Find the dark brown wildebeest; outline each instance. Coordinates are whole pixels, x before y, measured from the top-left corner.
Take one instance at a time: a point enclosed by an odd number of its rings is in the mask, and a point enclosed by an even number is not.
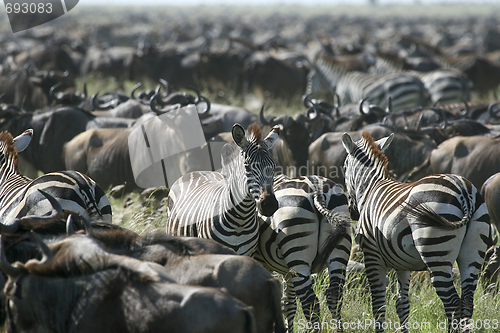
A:
[[[89,236],[77,235],[52,244],[51,250],[38,238],[43,254],[42,260],[30,260],[26,264],[16,263],[12,265],[6,261],[3,244],[0,255],[0,269],[9,276],[5,287],[8,309],[8,323],[11,331],[33,332],[39,331],[66,332],[70,331],[83,332],[187,332],[192,333],[255,332],[255,320],[250,308],[222,292],[215,289],[175,284],[168,277],[167,271],[159,265],[122,256],[109,254],[104,251]]]
[[[494,174],[485,181],[482,186],[481,191],[481,195],[483,196],[486,203],[491,220],[492,224],[494,224],[499,231],[500,229],[500,172]]]
[[[478,188],[481,188],[484,182],[492,175],[500,171],[500,138],[495,138],[483,136],[472,136],[468,137],[458,136],[447,140],[442,143],[430,153],[429,157],[412,173],[409,180],[416,180],[428,175],[440,173],[450,173],[460,175],[470,180],[472,184]]]
[[[278,281],[263,267],[253,259],[243,256],[239,256],[232,250],[211,240],[191,237],[176,237],[160,233],[147,236],[138,236],[126,229],[112,228],[92,229],[88,232],[91,237],[98,240],[103,246],[109,252],[159,264],[165,267],[176,283],[208,287],[221,288],[232,296],[253,308],[257,326],[257,332],[265,333],[278,332],[286,332],[283,320],[281,308],[281,291]]]

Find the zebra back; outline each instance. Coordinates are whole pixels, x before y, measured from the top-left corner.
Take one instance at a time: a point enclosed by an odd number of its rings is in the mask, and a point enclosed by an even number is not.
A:
[[[32,180],[19,174],[17,170],[17,151],[16,147],[20,142],[24,148],[28,145],[32,135],[32,129],[15,138],[8,132],[0,132],[0,159],[1,163],[0,170],[0,221],[4,223],[10,219],[30,215],[42,216],[51,214],[53,208],[49,201],[39,192],[40,189],[54,197],[60,204],[62,208],[80,215],[85,218],[100,219],[110,223],[112,218],[112,212],[110,203],[103,190],[89,177],[76,171],[66,171],[49,173]]]

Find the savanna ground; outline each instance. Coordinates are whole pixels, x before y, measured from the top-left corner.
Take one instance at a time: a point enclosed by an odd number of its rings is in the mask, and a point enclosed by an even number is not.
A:
[[[345,5],[333,7],[298,7],[288,6],[280,7],[280,13],[298,15],[314,15],[327,12],[333,15],[371,15],[379,17],[388,15],[401,16],[454,17],[467,15],[500,16],[500,6],[493,4],[479,5],[473,4],[443,5],[418,5],[368,6],[354,7]],[[113,206],[114,222],[141,234],[164,228],[167,219],[166,204],[151,198],[143,198],[136,192],[122,197],[110,199]],[[410,287],[411,308],[409,320],[410,332],[446,332],[445,317],[443,306],[428,279],[421,279]],[[374,332],[373,325],[369,325],[372,318],[370,295],[364,276],[360,273],[348,274],[343,300],[342,317],[345,324],[344,332]],[[473,332],[500,332],[500,298],[498,282],[495,287],[485,293],[485,288],[480,284],[475,294],[474,321],[477,325]],[[184,13],[189,12],[198,15],[225,12],[229,15],[238,14],[262,14],[273,12],[277,7],[258,8],[254,7],[233,7],[222,6],[191,8],[170,7],[139,9],[135,7],[131,10],[160,10],[171,14],[178,11]],[[128,81],[122,82],[96,76],[88,76],[77,79],[77,87],[81,88],[87,82],[89,94],[107,91],[116,91],[128,94],[135,82]],[[327,274],[314,276],[314,286],[322,307],[321,321],[323,325],[322,332],[335,332],[335,327],[327,308],[324,293],[328,284]],[[259,99],[255,96],[240,97],[227,95],[221,96],[203,91],[201,92],[213,102],[244,106],[256,113],[260,108]],[[287,101],[266,100],[266,114],[276,115],[285,113],[291,115],[304,111],[299,95],[295,99]],[[396,289],[392,283],[388,288],[387,297],[387,322],[393,324],[386,331],[395,333],[399,320],[395,311]],[[95,20],[105,22],[107,13],[112,13],[116,8],[106,7],[98,8],[78,6],[73,13],[86,15],[96,12]],[[300,310],[296,318],[295,329],[300,332],[305,331],[304,318]],[[151,82],[144,82],[145,88],[154,88],[155,84]],[[480,97],[473,95],[472,101],[478,101]],[[5,20],[0,20],[0,26],[5,27]],[[460,285],[456,283],[457,289],[460,293]]]

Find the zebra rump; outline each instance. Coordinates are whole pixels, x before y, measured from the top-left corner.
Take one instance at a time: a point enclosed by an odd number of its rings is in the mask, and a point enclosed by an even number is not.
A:
[[[2,181],[0,183],[0,221],[3,225],[7,221],[29,215],[44,216],[51,215],[53,208],[51,203],[40,190],[45,192],[58,201],[63,209],[79,215],[87,219],[100,219],[106,222],[111,222],[112,216],[112,211],[110,203],[104,192],[91,178],[77,171],[65,171],[48,173],[32,180],[19,174],[17,167],[17,154],[28,146],[33,134],[33,130],[28,130],[15,138],[8,132],[0,132],[0,173]]]

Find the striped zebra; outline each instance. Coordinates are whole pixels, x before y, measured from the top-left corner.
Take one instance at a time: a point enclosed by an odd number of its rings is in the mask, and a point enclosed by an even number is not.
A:
[[[340,321],[341,299],[345,276],[346,266],[348,262],[351,248],[350,221],[347,216],[347,199],[342,188],[327,178],[316,176],[289,178],[284,175],[277,175],[275,179],[274,192],[279,204],[278,210],[270,217],[260,216],[260,239],[253,257],[260,262],[270,271],[274,271],[283,274],[286,284],[283,306],[289,329],[292,333],[296,309],[296,298],[300,299],[305,317],[312,324],[316,331],[319,325],[319,303],[313,289],[311,273],[319,273],[327,267],[329,272],[330,285],[328,289],[327,304],[334,319]]]
[[[457,103],[465,101],[470,101],[473,84],[461,71],[449,68],[451,69],[440,69],[425,73],[419,73],[419,76],[430,95],[433,104],[439,104],[444,105],[453,103]]]
[[[404,325],[408,320],[410,308],[408,294],[411,271],[427,269],[437,293],[443,303],[449,325],[449,332],[459,325],[467,326],[473,311],[473,299],[481,267],[491,234],[490,221],[486,205],[477,189],[466,179],[458,175],[442,174],[425,177],[413,183],[400,183],[390,177],[387,170],[388,161],[383,152],[391,143],[393,135],[375,141],[366,130],[359,141],[354,142],[346,132],[341,139],[348,155],[345,161],[345,179],[352,219],[358,219],[357,240],[363,250],[367,276],[372,295],[372,308],[375,318],[376,332],[383,332],[385,312],[386,273],[391,269],[396,270],[398,282],[398,294],[396,302],[396,309],[402,325],[402,332],[406,332]],[[458,295],[452,281],[452,267],[457,260],[461,278],[462,296]]]
[[[390,54],[378,53],[374,56],[375,62],[370,73],[374,74],[391,73],[407,73],[416,76],[422,81],[430,96],[432,104],[439,104],[444,105],[454,103],[459,103],[465,101],[470,101],[473,84],[462,71],[448,66],[430,71],[426,72],[412,71],[403,71],[407,65],[405,59]]]
[[[329,90],[339,95],[343,105],[367,99],[369,103],[377,105],[383,109],[387,107],[389,97],[392,97],[392,107],[393,111],[398,111],[410,108],[429,105],[431,100],[428,92],[422,81],[414,75],[404,72],[377,74],[372,74],[356,71],[348,71],[332,57],[326,57],[318,56],[311,66],[314,70],[309,74],[306,93],[315,95],[319,91]]]
[[[31,128],[15,138],[8,132],[0,132],[0,221],[6,228],[13,219],[29,215],[43,216],[52,214],[53,207],[50,202],[39,190],[44,191],[57,200],[63,209],[74,212],[85,218],[101,219],[107,222],[111,222],[112,212],[110,203],[103,190],[89,177],[76,171],[66,171],[49,173],[32,180],[20,174],[17,169],[18,152],[22,152],[30,143],[33,133]]]
[[[168,234],[175,235],[199,237],[212,239],[235,250],[238,254],[251,255],[256,247],[258,238],[257,207],[259,212],[267,216],[272,215],[277,208],[277,203],[273,191],[273,178],[275,163],[270,150],[278,138],[279,126],[274,127],[264,139],[259,126],[255,124],[250,125],[245,136],[245,131],[241,125],[235,124],[232,129],[232,136],[237,147],[227,143],[222,150],[222,172],[201,171],[188,173],[177,180],[170,189],[168,200],[168,218],[166,230]]]

